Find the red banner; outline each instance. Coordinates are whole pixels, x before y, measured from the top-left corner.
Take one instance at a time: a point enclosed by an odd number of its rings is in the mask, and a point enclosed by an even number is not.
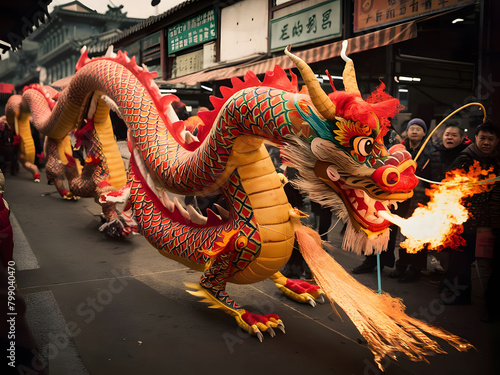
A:
[[[0,83],[0,93],[12,93],[14,90],[14,86],[13,84],[5,83]]]

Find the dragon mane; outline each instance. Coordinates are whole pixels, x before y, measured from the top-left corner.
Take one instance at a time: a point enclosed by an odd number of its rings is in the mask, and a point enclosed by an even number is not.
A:
[[[356,122],[367,125],[371,129],[375,129],[379,124],[381,129],[380,134],[381,138],[386,135],[389,129],[390,123],[390,119],[404,107],[400,104],[398,99],[394,98],[385,91],[385,85],[382,83],[364,101],[357,93],[335,90],[331,93],[328,96],[336,108],[336,116]],[[323,138],[333,141],[334,133],[335,123],[331,121],[319,121],[311,124],[316,132]]]

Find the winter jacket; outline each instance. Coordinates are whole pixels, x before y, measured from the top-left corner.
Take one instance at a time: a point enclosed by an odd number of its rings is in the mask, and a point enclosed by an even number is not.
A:
[[[442,181],[445,177],[447,172],[451,170],[451,166],[457,158],[472,142],[467,139],[459,145],[452,149],[448,149],[442,145],[436,148],[430,155],[430,159],[428,168],[430,173],[430,180],[438,182]]]
[[[464,225],[464,231],[473,231],[478,227],[491,227],[490,212],[490,192],[483,192],[485,193],[476,194],[465,200],[465,204],[472,216]],[[486,169],[493,167],[493,173],[498,176],[500,173],[500,164],[495,156],[487,156],[482,153],[474,143],[466,148],[450,166],[451,170],[458,169],[463,169],[467,171],[473,165],[475,160],[479,161],[481,168]]]

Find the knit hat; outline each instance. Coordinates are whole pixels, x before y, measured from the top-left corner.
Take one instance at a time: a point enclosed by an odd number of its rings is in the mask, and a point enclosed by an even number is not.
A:
[[[427,133],[427,127],[425,121],[419,118],[412,118],[408,123],[406,130],[408,130],[410,126],[415,125],[421,126],[424,131],[424,133]]]

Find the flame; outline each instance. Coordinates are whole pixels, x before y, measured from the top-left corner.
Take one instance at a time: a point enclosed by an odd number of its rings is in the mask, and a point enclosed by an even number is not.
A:
[[[218,235],[217,239],[214,244],[211,248],[203,249],[199,249],[198,251],[207,255],[210,257],[214,257],[224,250],[229,246],[230,240],[234,238],[239,231],[239,227],[235,229],[225,230]]]
[[[419,205],[408,220],[386,212],[378,212],[381,216],[399,226],[406,240],[399,245],[410,253],[415,253],[419,251],[426,245],[429,250],[441,250],[446,247],[456,249],[465,244],[465,240],[459,235],[463,232],[463,224],[471,216],[464,204],[464,199],[478,193],[489,191],[493,185],[490,181],[485,183],[484,179],[494,179],[496,175],[490,174],[492,168],[483,171],[476,160],[467,173],[464,169],[458,169],[447,173],[446,178],[439,184],[433,184],[430,189],[426,189],[426,195],[430,197],[430,201],[425,205]]]

